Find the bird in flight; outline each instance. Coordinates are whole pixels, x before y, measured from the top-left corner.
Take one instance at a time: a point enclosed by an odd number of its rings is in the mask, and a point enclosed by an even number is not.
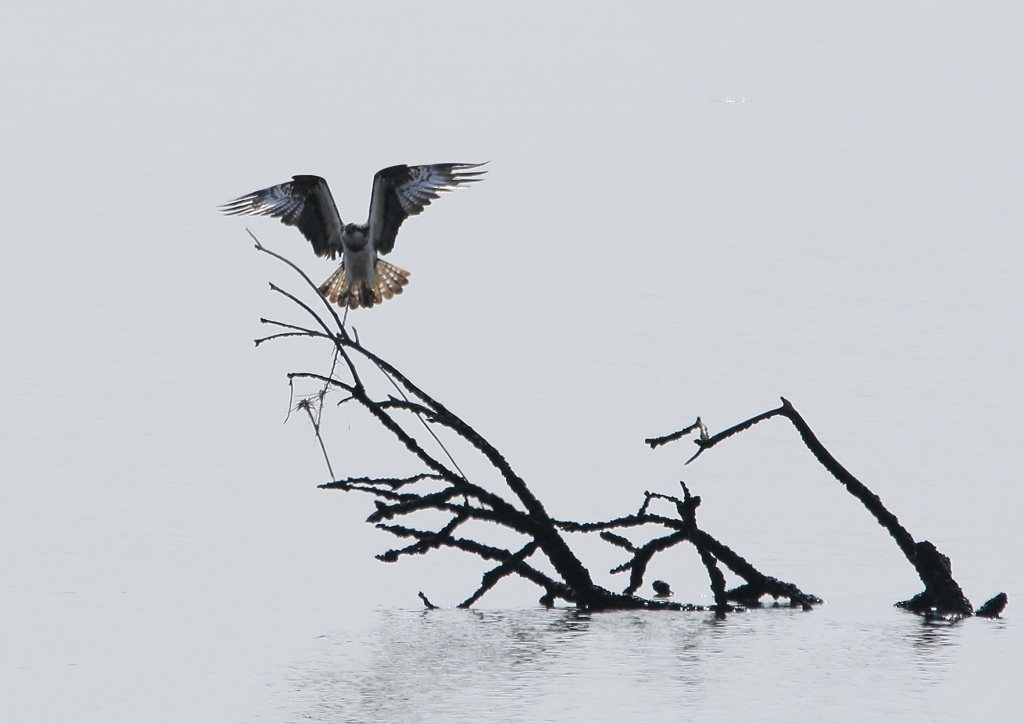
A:
[[[279,218],[284,224],[297,227],[311,243],[316,256],[334,258],[342,254],[342,265],[319,288],[320,293],[332,303],[352,309],[360,307],[369,308],[402,292],[410,273],[378,258],[392,251],[399,228],[407,217],[418,214],[442,193],[479,180],[486,171],[477,171],[483,164],[448,163],[416,166],[398,165],[380,170],[374,175],[368,220],[365,224],[343,223],[325,178],[311,175],[294,175],[291,181],[248,194],[221,206],[224,213],[230,215],[261,215]]]

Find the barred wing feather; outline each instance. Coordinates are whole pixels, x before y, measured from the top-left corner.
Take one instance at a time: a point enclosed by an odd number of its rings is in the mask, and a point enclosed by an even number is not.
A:
[[[293,176],[292,181],[250,193],[225,204],[221,208],[227,215],[261,215],[278,218],[286,225],[297,227],[303,235],[310,241],[317,256],[334,258],[341,250],[342,221],[326,181],[323,177],[308,175]]]
[[[441,164],[414,166],[398,165],[381,170],[374,177],[369,220],[371,242],[379,254],[387,254],[393,249],[398,230],[406,218],[419,213],[442,193],[479,180],[486,171],[474,171],[484,164],[447,163]]]

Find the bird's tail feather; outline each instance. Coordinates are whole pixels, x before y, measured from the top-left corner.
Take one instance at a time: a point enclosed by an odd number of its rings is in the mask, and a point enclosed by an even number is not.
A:
[[[319,288],[320,293],[331,303],[343,307],[347,306],[351,309],[362,307],[369,308],[403,292],[403,287],[407,284],[410,273],[387,262],[378,259],[375,268],[375,280],[371,288],[363,282],[357,282],[354,288],[351,288],[343,264]]]

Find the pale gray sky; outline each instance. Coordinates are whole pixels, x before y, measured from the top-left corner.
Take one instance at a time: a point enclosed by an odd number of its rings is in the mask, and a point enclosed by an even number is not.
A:
[[[406,295],[352,319],[364,340],[491,438],[559,517],[601,518],[635,509],[645,488],[673,492],[681,474],[703,499],[702,522],[724,540],[831,600],[859,594],[837,562],[853,548],[877,563],[881,606],[917,592],[915,579],[885,535],[811,460],[783,425],[755,431],[683,471],[688,445],[650,453],[641,442],[702,417],[717,430],[790,398],[843,463],[882,496],[916,536],[937,542],[972,600],[1022,591],[1018,454],[1024,427],[1021,170],[1024,166],[1024,11],[1015,3],[641,3],[394,3],[177,3],[26,4],[6,11],[0,34],[0,133],[4,332],[0,371],[0,639],[3,699],[35,721],[221,721],[238,718],[260,673],[282,665],[343,612],[356,621],[375,606],[416,606],[411,594],[428,586],[445,605],[463,599],[479,572],[438,557],[385,568],[371,559],[392,541],[363,524],[366,502],[314,489],[327,475],[308,428],[285,418],[288,370],[324,371],[329,352],[304,341],[252,349],[261,317],[295,315],[267,290],[267,280],[299,288],[289,272],[253,251],[245,226],[321,280],[332,271],[294,231],[272,221],[222,218],[218,203],[304,172],[327,177],[346,221],[364,221],[373,172],[392,164],[490,160],[486,182],[445,198],[405,225],[389,260],[413,273]],[[396,447],[363,429],[367,421],[340,415],[333,430],[336,472],[355,475],[407,461]],[[531,606],[536,592],[513,587],[490,605]]]

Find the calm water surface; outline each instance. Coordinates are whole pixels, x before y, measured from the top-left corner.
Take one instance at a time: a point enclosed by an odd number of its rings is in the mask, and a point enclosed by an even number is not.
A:
[[[1010,721],[1016,708],[1008,701],[986,699],[1013,684],[995,663],[1007,653],[1008,623],[971,620],[955,626],[928,624],[898,611],[878,622],[840,621],[827,606],[810,614],[788,608],[755,610],[717,621],[703,613],[620,613],[584,615],[568,610],[480,611],[381,611],[374,628],[360,636],[324,635],[309,661],[297,662],[276,695],[275,715],[286,721],[508,722],[857,721],[951,722],[992,715],[994,721]]]

